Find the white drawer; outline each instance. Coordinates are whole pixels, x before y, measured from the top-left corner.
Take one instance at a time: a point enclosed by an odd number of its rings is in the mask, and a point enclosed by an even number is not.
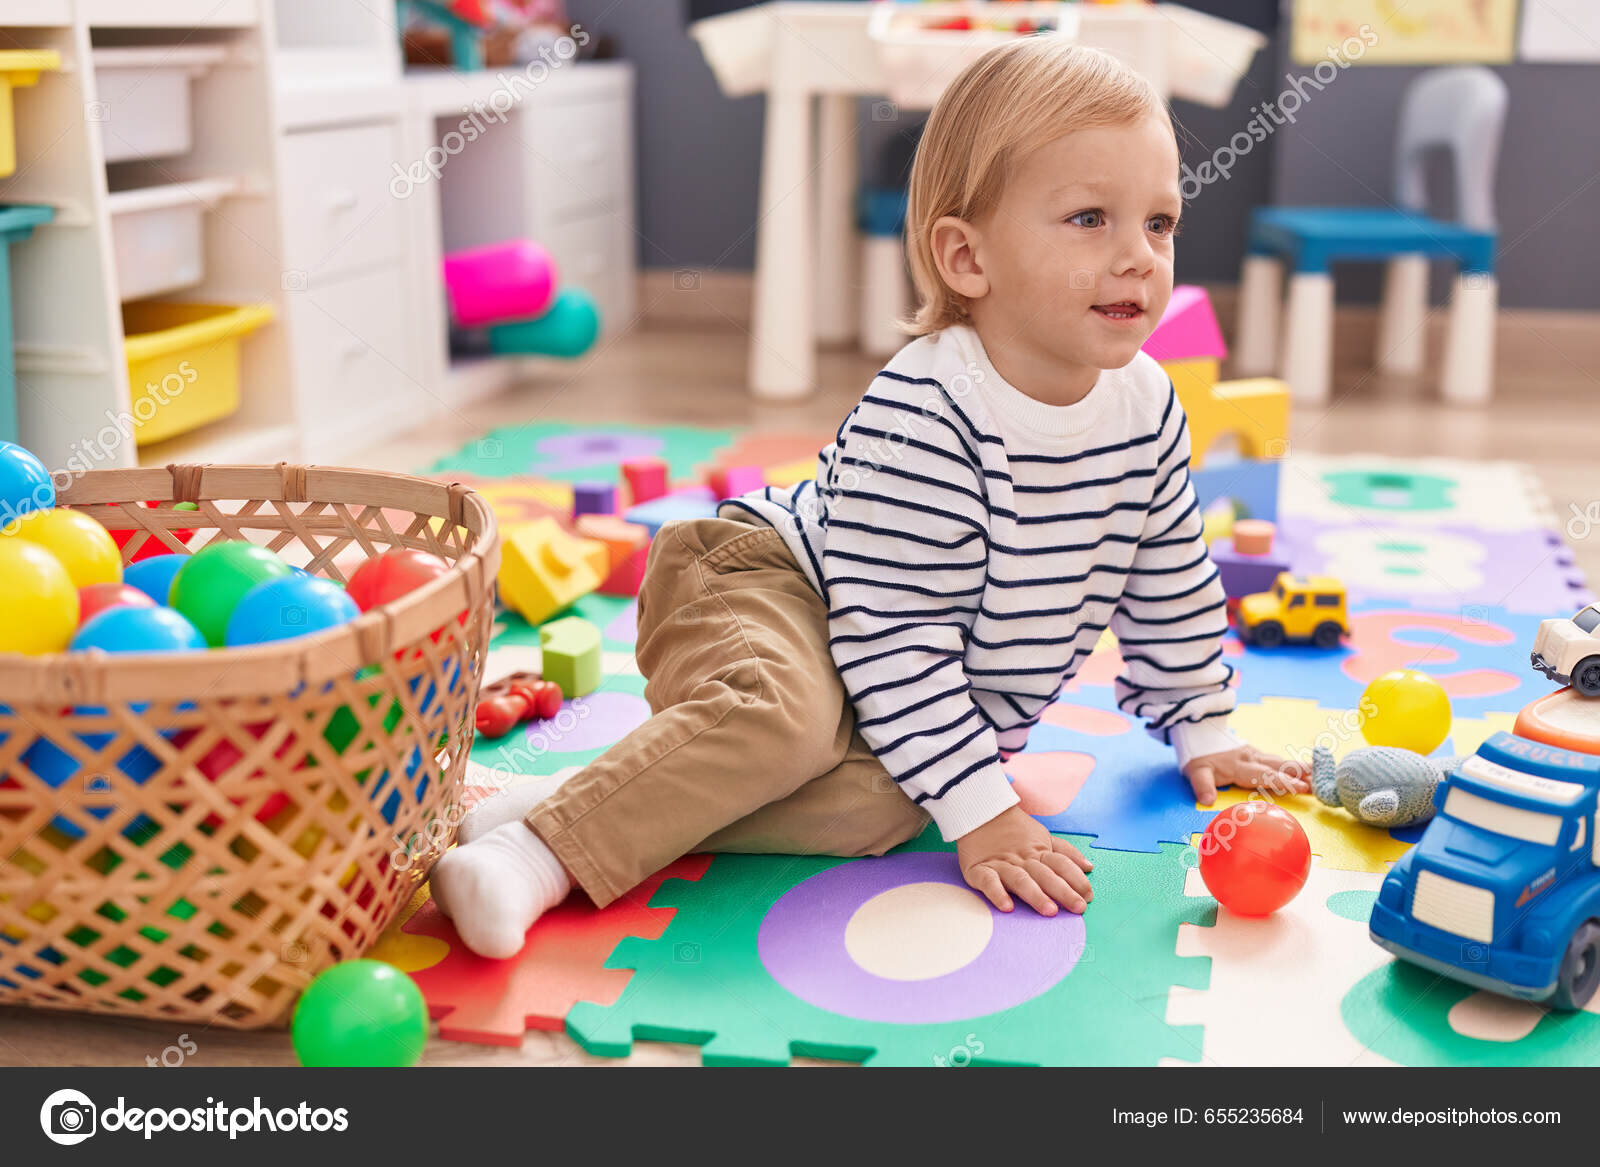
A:
[[[602,335],[611,335],[628,326],[633,310],[632,282],[635,278],[631,233],[615,214],[603,213],[559,224],[559,228],[544,231],[545,246],[556,262],[561,287],[580,287],[595,299],[600,309]]]
[[[312,286],[349,273],[401,257],[403,246],[401,208],[389,189],[400,150],[397,127],[386,123],[287,134],[284,140],[282,181],[287,245],[286,269],[303,273]]]
[[[390,432],[422,423],[432,411],[413,360],[403,271],[386,268],[351,279],[313,287],[290,295],[292,337],[301,397],[304,435],[307,446],[319,447],[319,438],[357,433],[365,426]],[[408,418],[403,425],[392,424],[396,418]]]
[[[552,102],[534,105],[526,110],[525,141],[532,154],[532,196],[538,217],[561,219],[588,216],[602,210],[619,210],[624,204],[622,186],[631,172],[629,161],[628,108],[624,101],[612,98],[598,101]]]

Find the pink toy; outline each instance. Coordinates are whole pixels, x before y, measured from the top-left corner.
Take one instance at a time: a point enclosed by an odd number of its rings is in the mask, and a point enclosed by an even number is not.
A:
[[[629,486],[631,503],[635,505],[661,497],[668,492],[668,465],[661,458],[645,457],[622,462],[621,471]]]
[[[757,466],[716,467],[707,474],[707,481],[712,491],[719,499],[736,498],[766,486],[764,469]]]
[[[555,263],[545,250],[530,240],[517,240],[449,254],[443,261],[444,279],[453,317],[458,325],[467,328],[480,327],[495,323],[539,317],[550,309],[559,282]]]
[[[1158,361],[1171,361],[1226,357],[1227,350],[1207,293],[1200,286],[1183,285],[1175,287],[1165,313],[1143,346],[1143,350]]]

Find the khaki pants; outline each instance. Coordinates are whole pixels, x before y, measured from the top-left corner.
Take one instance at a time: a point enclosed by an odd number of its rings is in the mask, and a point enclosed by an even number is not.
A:
[[[573,777],[526,819],[597,905],[604,906],[674,859],[694,851],[767,852],[852,856],[881,853],[920,834],[930,817],[901,792],[854,727],[855,715],[828,649],[827,610],[776,530],[764,524],[714,518],[668,523],[652,544],[639,598],[636,656],[653,716]]]

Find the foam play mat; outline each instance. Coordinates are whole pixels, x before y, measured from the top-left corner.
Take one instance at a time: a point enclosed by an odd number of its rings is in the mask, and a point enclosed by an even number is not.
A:
[[[1245,920],[1217,907],[1195,873],[1195,836],[1240,793],[1226,790],[1215,808],[1198,808],[1171,755],[1114,705],[1112,684],[1122,662],[1109,633],[1006,767],[1026,809],[1093,858],[1096,899],[1083,916],[996,912],[962,884],[952,851],[933,830],[884,857],[854,860],[763,855],[688,856],[601,911],[579,894],[531,928],[522,952],[507,962],[473,957],[422,889],[374,952],[415,976],[445,1039],[517,1045],[528,1028],[564,1030],[591,1054],[623,1057],[641,1040],[698,1044],[706,1064],[783,1064],[800,1055],[879,1065],[1592,1064],[1600,1054],[1600,1015],[1562,1015],[1481,992],[1394,961],[1368,938],[1366,920],[1383,874],[1421,833],[1370,828],[1308,796],[1279,800],[1305,827],[1315,859],[1300,895],[1272,917]],[[1351,634],[1340,647],[1256,649],[1229,637],[1223,648],[1239,679],[1235,731],[1261,749],[1285,755],[1328,744],[1336,756],[1363,745],[1355,712],[1366,683],[1392,668],[1412,667],[1434,676],[1450,695],[1455,719],[1439,754],[1468,753],[1554,686],[1527,665],[1539,620],[1571,613],[1591,598],[1532,475],[1516,464],[1292,455],[1281,465],[1280,550],[1298,572],[1339,575],[1348,587]],[[482,490],[504,522],[570,514],[574,482],[619,480],[622,461],[661,457],[673,483],[688,486],[713,467],[763,466],[772,484],[807,478],[830,435],[539,424],[493,432],[425,471]],[[573,772],[649,717],[634,656],[633,601],[591,593],[570,609],[601,628],[603,679],[597,692],[565,704],[563,715],[475,745],[473,761],[524,777]],[[503,612],[491,647],[489,677],[542,666],[539,628]]]

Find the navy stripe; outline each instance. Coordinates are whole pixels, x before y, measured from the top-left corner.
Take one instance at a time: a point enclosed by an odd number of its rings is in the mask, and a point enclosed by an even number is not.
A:
[[[874,748],[874,753],[880,757],[884,754],[891,752],[908,742],[917,738],[933,736],[950,731],[976,715],[981,715],[980,709],[975,705],[958,717],[942,726],[910,732],[890,742]]]
[[[971,775],[991,765],[999,764],[1001,760],[997,751],[989,757],[971,765],[952,778],[934,792],[921,794],[912,800],[918,804],[942,798],[946,794],[957,785]]]
[[[958,660],[962,654],[958,651],[926,645],[917,644],[897,647],[869,656],[855,658],[837,667],[837,671],[840,675],[855,668],[909,652],[918,653]]]

